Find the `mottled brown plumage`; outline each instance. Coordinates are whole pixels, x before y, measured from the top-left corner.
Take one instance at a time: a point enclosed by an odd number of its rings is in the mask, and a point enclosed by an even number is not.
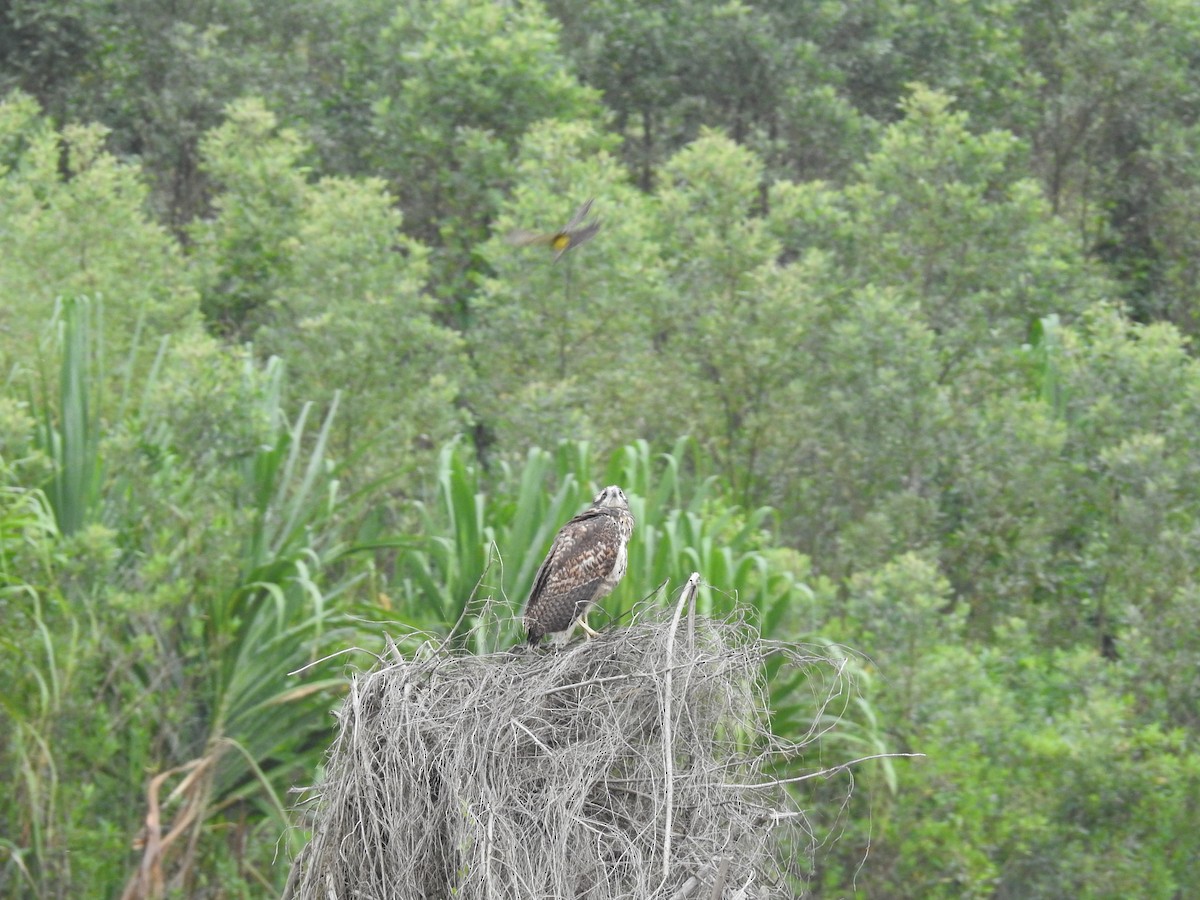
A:
[[[588,634],[596,636],[586,623],[586,614],[590,607],[609,593],[625,573],[627,562],[627,547],[634,525],[625,496],[618,486],[607,486],[596,496],[591,507],[573,518],[561,528],[535,577],[526,606],[524,622],[530,644],[535,645],[543,636],[563,634],[568,637],[575,623],[579,622]]]

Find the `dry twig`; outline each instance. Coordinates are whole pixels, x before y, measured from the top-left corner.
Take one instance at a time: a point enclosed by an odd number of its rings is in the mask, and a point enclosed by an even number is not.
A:
[[[656,610],[643,611],[628,627],[552,652],[516,650],[478,657],[446,649],[382,667],[356,678],[344,705],[314,819],[312,841],[295,862],[286,897],[307,899],[562,898],[663,900],[691,895],[707,897],[722,882],[754,886],[747,897],[792,897],[799,873],[790,853],[810,839],[786,786],[769,778],[781,744],[767,728],[762,665],[767,652],[789,652],[799,665],[824,665],[830,661],[764,644],[746,623],[689,617],[687,640],[676,640],[686,592],[669,622]]]

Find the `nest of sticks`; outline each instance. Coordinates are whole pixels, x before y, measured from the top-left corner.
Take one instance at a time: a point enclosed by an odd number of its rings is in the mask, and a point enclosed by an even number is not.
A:
[[[746,900],[796,896],[813,841],[804,815],[770,767],[780,754],[797,750],[768,731],[763,668],[767,653],[788,653],[799,666],[827,662],[795,648],[766,643],[742,620],[715,621],[682,614],[682,600],[674,611],[644,610],[629,626],[558,650],[513,650],[479,656],[432,647],[356,677],[339,715],[340,727],[312,813],[313,838],[294,862],[285,897],[307,900],[400,900],[534,898]]]

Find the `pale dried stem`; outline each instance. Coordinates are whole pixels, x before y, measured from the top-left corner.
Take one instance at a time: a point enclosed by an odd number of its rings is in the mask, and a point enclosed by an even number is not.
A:
[[[800,883],[803,856],[818,845],[775,763],[798,748],[770,734],[763,679],[766,656],[781,652],[836,693],[844,692],[834,661],[765,642],[742,620],[714,621],[689,614],[686,631],[678,626],[693,600],[686,588],[668,622],[657,609],[642,610],[627,627],[605,629],[601,637],[549,652],[518,650],[476,656],[435,644],[356,678],[339,714],[340,728],[311,815],[312,841],[295,862],[285,897],[312,900],[371,897],[405,899],[454,896],[463,900],[541,897],[665,900],[674,897],[709,897],[718,884],[755,885],[756,897],[790,898]],[[830,701],[814,696],[814,714]]]

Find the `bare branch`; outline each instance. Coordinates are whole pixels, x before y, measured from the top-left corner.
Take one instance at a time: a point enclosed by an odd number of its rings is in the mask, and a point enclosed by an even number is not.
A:
[[[606,629],[600,638],[545,652],[521,649],[474,656],[464,648],[485,644],[510,626],[512,609],[491,602],[476,603],[456,642],[429,641],[354,678],[338,715],[339,733],[331,749],[325,782],[310,792],[317,802],[300,805],[314,835],[288,878],[293,900],[347,900],[354,896],[388,896],[400,900],[453,895],[463,900],[588,894],[594,900],[636,897],[646,900],[707,900],[714,886],[758,884],[764,897],[789,898],[804,879],[795,855],[819,846],[785,779],[764,782],[764,772],[821,735],[826,725],[814,725],[803,738],[786,740],[771,733],[762,682],[766,658],[780,653],[794,664],[825,672],[828,689],[813,691],[811,717],[835,715],[848,693],[838,659],[823,659],[810,649],[765,642],[743,618],[715,621],[693,613],[698,576],[693,576],[670,609],[639,607],[627,627]]]

